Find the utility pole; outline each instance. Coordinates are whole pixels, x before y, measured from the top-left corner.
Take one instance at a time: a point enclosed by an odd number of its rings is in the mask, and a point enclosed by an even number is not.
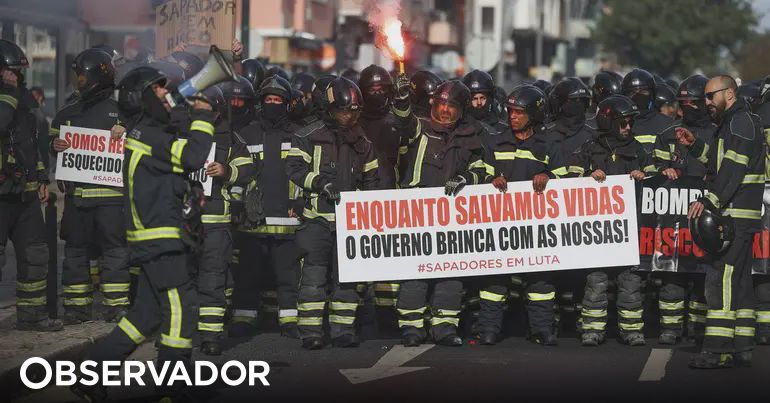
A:
[[[543,2],[546,0],[536,0],[536,10],[538,25],[536,32],[535,55],[535,64],[539,72],[540,67],[543,62],[543,42],[544,20],[544,7]]]

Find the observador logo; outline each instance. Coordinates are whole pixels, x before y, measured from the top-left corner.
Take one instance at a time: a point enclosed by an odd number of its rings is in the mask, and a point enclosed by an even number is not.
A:
[[[71,386],[77,383],[87,386],[101,385],[106,386],[165,386],[183,383],[188,386],[209,386],[221,379],[227,386],[239,386],[247,382],[249,386],[255,386],[257,380],[264,386],[270,386],[267,377],[270,371],[270,365],[264,361],[251,361],[243,362],[234,360],[228,361],[219,366],[209,361],[201,360],[193,362],[188,369],[182,361],[157,363],[153,361],[106,361],[99,363],[89,360],[84,361],[77,365],[71,361],[56,361],[52,364],[40,357],[31,357],[22,364],[20,371],[20,377],[25,386],[35,390],[44,388],[53,382],[55,386]],[[43,375],[29,377],[31,373]],[[40,365],[43,372],[38,370]]]

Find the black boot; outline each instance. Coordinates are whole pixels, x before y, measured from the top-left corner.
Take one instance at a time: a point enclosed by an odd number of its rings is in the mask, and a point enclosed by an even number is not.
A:
[[[291,323],[287,324],[281,325],[281,336],[293,339],[299,339],[300,335],[299,330],[297,325],[293,323]]]
[[[548,346],[554,346],[558,345],[558,340],[556,336],[552,333],[547,331],[540,331],[542,332],[533,333],[531,337],[531,341],[537,344]]]
[[[201,343],[200,351],[205,355],[212,356],[218,356],[222,354],[222,350],[220,344],[216,341],[205,341]]]
[[[54,332],[63,330],[64,325],[61,320],[55,319],[45,319],[40,321],[34,322],[17,322],[16,329],[22,331],[49,332]]]
[[[420,346],[422,342],[422,338],[419,336],[415,334],[405,334],[404,336],[403,334],[401,341],[402,341],[402,345],[406,347],[415,347]]]
[[[345,334],[334,338],[332,342],[333,347],[340,348],[344,348],[359,347],[360,341],[356,335],[349,334]]]
[[[304,349],[311,350],[317,350],[322,349],[324,345],[322,339],[319,337],[311,337],[302,340],[302,346]]]
[[[498,340],[498,337],[496,333],[490,332],[483,332],[479,334],[479,343],[482,345],[493,345],[497,344]]]
[[[714,353],[704,351],[692,357],[689,364],[689,367],[695,369],[714,369],[731,368],[734,366],[732,354],[721,353]]]
[[[436,344],[453,347],[462,346],[463,342],[461,338],[456,334],[450,334],[436,341]]]

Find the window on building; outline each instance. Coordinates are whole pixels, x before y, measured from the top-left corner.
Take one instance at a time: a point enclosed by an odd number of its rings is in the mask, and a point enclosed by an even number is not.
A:
[[[27,56],[29,63],[29,67],[25,73],[25,80],[28,88],[34,86],[42,87],[47,101],[43,112],[52,117],[56,107],[56,83],[57,37],[53,29],[25,24],[13,23],[14,41],[20,46]]]
[[[493,7],[481,7],[481,29],[482,33],[486,34],[490,34],[494,33],[494,11],[495,11]]]

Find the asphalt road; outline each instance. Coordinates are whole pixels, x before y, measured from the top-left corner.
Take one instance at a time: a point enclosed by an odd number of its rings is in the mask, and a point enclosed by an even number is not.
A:
[[[683,343],[673,348],[658,345],[651,337],[647,346],[631,348],[611,340],[597,348],[582,348],[575,337],[561,338],[558,347],[541,347],[519,337],[508,338],[495,346],[483,346],[470,343],[454,348],[430,345],[408,349],[399,346],[397,338],[368,340],[356,349],[337,349],[329,347],[319,351],[302,351],[298,341],[282,338],[272,332],[251,338],[229,341],[225,353],[211,361],[221,364],[230,360],[262,360],[270,363],[269,386],[227,386],[220,382],[208,388],[196,390],[194,396],[201,401],[314,401],[357,402],[380,401],[398,402],[485,401],[624,401],[769,401],[770,395],[767,380],[770,373],[770,347],[760,347],[755,351],[753,368],[698,371],[688,369],[687,362],[696,349],[692,343]],[[73,402],[78,400],[63,387],[50,387],[14,400],[18,402]],[[109,392],[114,400],[131,402],[152,401],[154,394],[151,388],[115,387]],[[152,344],[145,343],[132,359],[149,360],[156,356]],[[209,359],[195,351],[194,359]]]

